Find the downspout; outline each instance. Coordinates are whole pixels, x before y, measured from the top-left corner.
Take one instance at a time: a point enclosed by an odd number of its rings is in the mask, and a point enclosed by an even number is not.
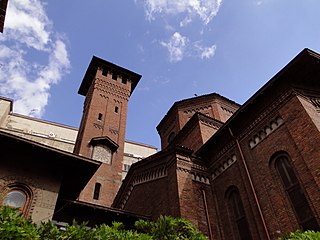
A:
[[[265,219],[262,212],[260,204],[258,200],[257,194],[252,181],[250,173],[248,169],[244,155],[242,149],[238,140],[233,134],[230,127],[228,127],[230,133],[232,137],[235,141],[240,154],[243,165],[245,169],[246,174],[249,181],[250,187],[252,191],[254,196],[255,202],[257,206],[261,220],[263,224],[264,230],[266,234],[268,240],[270,240],[271,239],[266,225]]]
[[[207,202],[206,198],[206,194],[204,189],[201,189],[204,205],[205,209],[207,224],[208,225],[209,237],[210,240],[213,240],[213,236],[212,232],[210,219],[209,214]]]

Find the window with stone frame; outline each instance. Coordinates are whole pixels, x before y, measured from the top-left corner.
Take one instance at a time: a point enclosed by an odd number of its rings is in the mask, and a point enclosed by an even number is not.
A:
[[[290,201],[295,213],[300,226],[305,230],[320,230],[319,225],[316,220],[308,202],[307,198],[299,182],[292,165],[289,160],[289,156],[282,154],[276,158],[275,163],[275,167],[280,177],[285,191],[289,200]]]
[[[26,216],[28,211],[29,207],[32,197],[32,193],[31,189],[27,186],[26,185],[17,183],[18,184],[12,184],[6,187],[6,189],[3,194],[3,196],[2,205],[7,206],[18,209],[22,212],[22,214]]]

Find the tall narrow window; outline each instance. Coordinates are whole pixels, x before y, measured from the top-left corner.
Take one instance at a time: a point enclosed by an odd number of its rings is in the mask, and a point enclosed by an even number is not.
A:
[[[115,108],[115,113],[118,113],[119,111],[119,107],[117,105]]]
[[[101,113],[99,113],[98,116],[98,120],[100,120],[101,122],[103,114]]]
[[[127,79],[124,75],[122,78],[122,82],[123,84],[127,84]]]
[[[237,227],[239,238],[240,239],[246,240],[251,239],[251,235],[250,232],[245,213],[244,209],[238,189],[234,188],[233,187],[230,191],[229,189],[228,198],[229,206],[233,216],[232,217],[231,222],[234,222]]]
[[[117,80],[118,75],[116,73],[112,73],[112,78],[113,80]]]
[[[95,183],[94,194],[93,195],[93,199],[98,200],[99,200],[100,195],[101,185],[100,183]]]
[[[319,230],[319,226],[310,207],[306,197],[304,193],[296,176],[292,166],[289,161],[288,156],[282,155],[277,158],[275,162],[275,166],[281,178],[283,186],[291,203],[292,207],[293,207],[300,225],[304,230]]]
[[[105,76],[109,75],[108,74],[108,68],[104,67],[103,67],[102,71],[102,75]]]

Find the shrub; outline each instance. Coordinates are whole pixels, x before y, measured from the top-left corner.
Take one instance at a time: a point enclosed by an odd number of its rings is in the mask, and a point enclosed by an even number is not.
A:
[[[34,224],[30,219],[25,219],[18,210],[7,207],[0,207],[0,239],[5,239],[48,240],[105,240],[162,240],[203,240],[207,238],[194,227],[191,223],[186,220],[172,217],[162,216],[155,222],[139,220],[135,223],[136,230],[125,230],[123,223],[115,222],[110,226],[104,224],[91,228],[87,227],[86,223],[79,224],[75,221],[64,230],[59,230],[57,226],[50,222],[42,223],[39,225]]]
[[[304,231],[298,230],[296,232],[288,233],[283,236],[284,237],[279,238],[279,240],[320,240],[320,232],[316,232],[312,230],[308,230],[303,232]]]

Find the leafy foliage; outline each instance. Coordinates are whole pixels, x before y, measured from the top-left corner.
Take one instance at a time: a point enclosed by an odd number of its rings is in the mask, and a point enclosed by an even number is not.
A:
[[[21,215],[19,211],[8,207],[0,207],[0,240],[4,239],[49,240],[102,240],[106,239],[111,240],[180,240],[203,240],[207,239],[204,235],[199,232],[191,223],[186,220],[164,216],[162,216],[155,222],[140,220],[135,223],[136,230],[125,230],[123,223],[115,222],[110,226],[104,224],[91,228],[87,227],[86,223],[79,224],[75,221],[64,230],[60,230],[57,226],[50,222],[42,223],[39,225],[34,224],[30,219],[26,219]]]
[[[298,230],[295,232],[293,232],[285,234],[284,236],[279,239],[280,240],[320,240],[320,232],[316,232],[312,230],[304,231]]]
[[[205,236],[195,229],[195,228],[191,223],[184,219],[170,217],[168,216],[160,216],[160,218],[155,222],[140,220],[135,223],[136,228],[141,231],[152,235],[154,239],[160,239],[167,240],[174,239],[178,240],[182,239],[197,240],[207,239]]]

